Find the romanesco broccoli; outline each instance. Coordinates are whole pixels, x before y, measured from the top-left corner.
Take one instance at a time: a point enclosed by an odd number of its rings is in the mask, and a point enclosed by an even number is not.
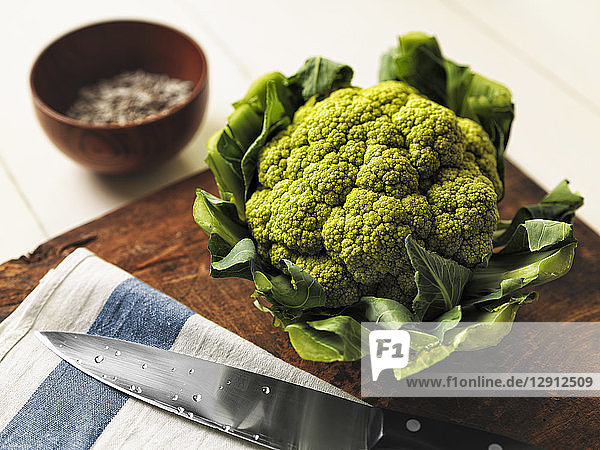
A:
[[[467,119],[459,118],[450,110],[427,99],[402,82],[386,81],[366,89],[354,88],[339,89],[320,102],[310,101],[298,110],[291,125],[272,138],[261,151],[258,167],[259,186],[246,203],[247,220],[260,252],[276,265],[283,258],[290,260],[312,275],[324,287],[329,307],[352,304],[365,294],[410,301],[416,293],[414,273],[405,248],[405,239],[409,234],[424,247],[467,266],[478,264],[492,249],[492,238],[498,219],[497,200],[503,188],[496,167],[496,149],[479,124]]]

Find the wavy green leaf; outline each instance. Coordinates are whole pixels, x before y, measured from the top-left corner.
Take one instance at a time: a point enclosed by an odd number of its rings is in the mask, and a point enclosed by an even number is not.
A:
[[[291,121],[290,117],[286,115],[285,107],[278,97],[277,90],[275,83],[271,81],[267,83],[266,92],[266,105],[263,118],[262,130],[259,135],[249,147],[242,158],[241,165],[245,189],[245,201],[250,196],[254,189],[254,184],[256,177],[256,168],[260,151],[270,136],[274,135],[274,133],[288,125]]]
[[[572,224],[575,216],[575,211],[583,205],[584,200],[582,196],[571,191],[568,186],[569,182],[565,179],[560,183],[537,204],[520,207],[511,222],[506,221],[500,222],[494,237],[494,246],[504,246],[515,232],[518,226],[528,220],[535,219],[546,219],[564,222]]]
[[[541,219],[534,219],[519,225],[511,238],[503,249],[493,255],[486,268],[474,268],[471,280],[465,287],[462,304],[465,305],[498,300],[517,291],[526,287],[533,287],[556,279],[567,273],[571,267],[577,242],[573,236],[572,225],[562,222],[558,222]]]
[[[290,261],[286,260],[281,260],[285,267],[285,272],[279,275],[273,276],[259,270],[254,270],[254,279],[258,293],[263,296],[269,301],[290,309],[306,309],[319,307],[323,307],[326,303],[326,299],[324,291],[320,284],[309,274]]]
[[[414,87],[421,93],[437,103],[447,105],[448,96],[446,67],[445,62],[436,38],[419,32],[412,32],[398,37],[398,46],[391,49],[382,56],[379,72],[379,81],[394,80],[401,80]]]
[[[233,202],[236,207],[240,221],[245,219],[244,185],[241,173],[241,151],[237,145],[229,135],[222,129],[209,138],[207,145],[208,151],[206,161],[215,178],[222,199]]]
[[[233,104],[234,108],[238,108],[245,104],[249,104],[262,113],[266,110],[267,104],[267,88],[268,84],[273,84],[277,92],[277,96],[284,107],[288,116],[292,118],[296,109],[303,103],[303,99],[295,93],[288,86],[288,78],[279,72],[272,72],[263,75],[253,82],[246,93],[244,97]],[[252,139],[247,145],[254,141]]]
[[[209,234],[208,248],[211,255],[211,264],[224,258],[229,254],[233,247],[233,246],[228,243],[216,233]]]
[[[211,264],[210,276],[214,278],[222,278],[235,277],[253,280],[253,266],[254,262],[257,257],[255,246],[252,240],[248,238],[244,238],[237,243],[224,257],[215,260],[214,255]],[[213,253],[212,249],[211,254]]]
[[[335,316],[323,320],[292,324],[285,327],[285,331],[289,333],[291,343],[296,351],[303,359],[326,362],[339,361],[351,361],[359,359],[363,356],[361,344],[362,326],[353,318],[346,316]]]
[[[244,158],[254,143],[254,152],[258,151],[264,142],[265,138],[260,136],[274,131],[271,123],[265,131],[265,119],[273,120],[274,110],[281,106],[284,111],[286,117],[291,118],[296,110],[302,102],[302,98],[287,87],[288,78],[278,72],[272,72],[262,76],[252,84],[243,98],[233,104],[235,109],[229,117],[226,126],[211,136],[207,142],[208,154],[206,161],[214,175],[222,197],[235,203],[240,220],[245,220],[245,203],[247,190],[252,188],[249,184],[248,173],[256,168],[255,154],[248,156],[245,167],[246,179],[244,175]],[[268,94],[269,86],[276,92]],[[277,102],[272,101],[275,95]],[[251,157],[252,163],[248,164]],[[272,105],[278,102],[277,106]]]
[[[411,336],[411,342],[410,347],[412,352],[418,352],[437,344],[442,341],[446,332],[456,327],[460,322],[462,318],[462,307],[459,305],[443,314],[434,321],[431,328],[426,330],[423,329],[422,323],[412,324],[408,324],[403,327]]]
[[[392,299],[368,296],[361,298],[359,302],[352,306],[353,310],[358,311],[361,316],[363,321],[379,323],[385,328],[398,328],[405,323],[414,321],[414,315],[407,307],[397,301]]]
[[[199,188],[196,192],[196,198],[193,208],[193,216],[197,224],[210,236],[214,234],[218,235],[224,241],[233,247],[237,242],[244,238],[250,237],[250,233],[246,225],[240,222],[238,218],[236,207],[233,203],[227,201],[219,198]]]
[[[416,243],[409,234],[406,239],[405,243],[411,263],[416,272],[415,276],[418,292],[412,304],[417,320],[430,320],[452,309],[459,303],[463,290],[471,275],[471,271],[452,260],[447,259],[427,250]]]
[[[337,63],[320,56],[308,58],[302,67],[292,76],[288,80],[288,86],[300,92],[302,97],[306,101],[314,96],[320,99],[326,97],[332,92],[341,88],[349,87],[353,76],[353,72],[352,68],[346,65]]]
[[[441,339],[420,348],[415,354],[410,356],[408,365],[404,368],[393,370],[396,378],[401,379],[417,373],[443,360],[456,351],[474,351],[497,345],[510,331],[517,311],[522,304],[531,302],[537,298],[536,293],[527,293],[508,300],[491,311],[480,311],[474,308],[469,311],[465,311],[462,316],[462,323],[446,331]],[[414,348],[411,338],[411,349]]]

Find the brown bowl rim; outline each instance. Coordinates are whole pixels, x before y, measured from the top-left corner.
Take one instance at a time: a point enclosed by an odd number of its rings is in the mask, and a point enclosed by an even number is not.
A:
[[[168,25],[152,21],[128,19],[118,19],[91,23],[65,33],[55,39],[43,48],[36,58],[30,70],[29,81],[30,88],[34,102],[45,114],[60,122],[81,128],[95,130],[119,130],[132,128],[162,120],[191,103],[206,87],[208,70],[207,60],[204,52],[198,43],[187,34],[180,30]],[[117,23],[152,25],[169,31],[179,35],[189,42],[195,48],[201,59],[202,70],[199,79],[191,93],[182,101],[158,113],[146,118],[122,124],[114,123],[95,123],[74,119],[59,112],[42,100],[34,85],[33,79],[42,57],[48,49],[60,41],[71,35],[93,27],[108,25]]]

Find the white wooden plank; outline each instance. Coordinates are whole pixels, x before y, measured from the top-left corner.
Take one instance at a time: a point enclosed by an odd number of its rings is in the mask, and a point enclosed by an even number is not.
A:
[[[542,70],[537,62],[533,63],[514,51],[514,43],[537,54],[540,44],[533,37],[542,36],[558,14],[569,15],[557,2],[545,3],[541,19],[528,21],[525,17],[536,13],[531,7],[521,20],[528,28],[514,30],[513,42],[498,38],[498,32],[476,16],[464,14],[465,0],[455,3],[439,0],[410,1],[306,0],[302,3],[272,0],[201,2],[186,0],[171,2],[134,0],[129,2],[110,0],[98,3],[62,0],[36,3],[36,14],[23,2],[12,2],[2,6],[3,17],[12,17],[4,22],[0,50],[11,63],[3,69],[0,96],[8,107],[0,109],[2,140],[0,154],[43,224],[51,235],[58,234],[204,167],[205,143],[207,137],[224,123],[232,101],[241,96],[252,78],[271,70],[293,73],[307,56],[319,54],[350,64],[356,70],[355,83],[361,85],[375,84],[380,54],[394,44],[398,34],[417,29],[438,35],[446,54],[458,61],[470,63],[474,69],[506,83],[513,91],[517,108],[517,118],[508,152],[511,158],[547,190],[567,175],[586,196],[587,202],[581,215],[600,232],[600,195],[596,173],[600,162],[595,151],[595,131],[600,125],[600,120],[582,100]],[[114,179],[96,176],[79,167],[55,150],[37,124],[31,108],[27,81],[29,68],[38,52],[55,37],[82,24],[116,17],[141,18],[170,24],[191,34],[206,50],[210,63],[211,94],[206,119],[200,132],[180,156],[153,173],[137,177]],[[565,48],[580,44],[582,35],[575,33],[577,20],[583,16],[584,42],[592,42],[596,32],[588,29],[596,12],[594,4],[585,2],[562,37]],[[486,15],[502,21],[503,16],[490,9]],[[521,2],[509,1],[509,8],[516,8]],[[502,36],[511,32],[512,22]]]
[[[595,113],[600,114],[600,85],[597,81],[597,74],[600,70],[600,33],[597,25],[600,20],[600,2],[593,0],[579,0],[567,2],[542,0],[505,0],[501,2],[493,0],[448,0],[448,4],[460,14],[487,33],[494,36],[512,51],[515,57],[532,67],[583,103],[588,105]]]
[[[13,183],[9,174],[4,170],[4,165],[0,160],[0,211],[2,211],[2,219],[0,222],[0,263],[19,256],[32,250],[47,237],[21,196],[17,188]]]

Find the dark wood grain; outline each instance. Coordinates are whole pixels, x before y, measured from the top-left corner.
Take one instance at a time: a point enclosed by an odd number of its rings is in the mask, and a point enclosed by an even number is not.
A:
[[[196,42],[178,30],[158,24],[137,21],[119,20],[90,25],[71,32],[51,43],[39,56],[33,65],[30,76],[30,86],[36,115],[43,129],[54,144],[69,157],[95,172],[107,174],[121,174],[143,171],[156,166],[177,154],[193,137],[200,124],[205,111],[208,95],[208,70],[205,55]],[[154,116],[138,122],[125,124],[93,124],[68,118],[65,114],[77,96],[80,88],[93,84],[101,79],[110,78],[123,72],[140,69],[150,73],[167,74],[173,78],[192,81],[194,85],[193,91],[186,100]]]
[[[216,192],[212,175],[205,172],[199,174],[62,235],[42,245],[31,254],[0,265],[0,318],[6,318],[35,286],[38,280],[76,247],[85,246],[103,258],[121,267],[149,284],[183,302],[200,314],[265,349],[274,355],[323,379],[359,397],[359,363],[319,363],[301,360],[290,345],[286,333],[272,326],[268,315],[257,310],[250,301],[251,283],[240,280],[215,280],[210,278],[208,271],[209,256],[206,236],[194,223],[191,212],[196,186]],[[468,398],[450,398],[390,399],[367,399],[373,404],[449,420],[505,434],[548,448],[600,448],[600,398],[500,398],[490,399]],[[574,265],[569,274],[548,286],[539,289],[539,302],[522,307],[517,320],[536,321],[600,321],[600,282],[595,269],[600,265],[600,237],[579,220],[576,226],[576,236],[580,241]],[[507,196],[501,206],[501,217],[510,218],[520,204],[538,202],[545,193],[515,167],[507,164]],[[591,352],[598,351],[598,343],[589,343]]]

